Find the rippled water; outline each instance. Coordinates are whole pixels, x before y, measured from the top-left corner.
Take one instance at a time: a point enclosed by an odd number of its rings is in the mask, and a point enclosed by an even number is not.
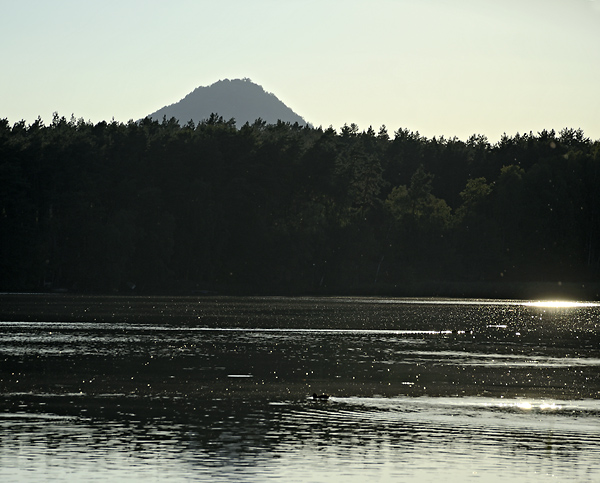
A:
[[[161,480],[262,481],[281,478],[290,481],[419,481],[479,479],[485,481],[600,481],[600,307],[594,305],[558,306],[532,305],[518,301],[377,299],[373,298],[148,298],[2,295],[0,299],[0,413],[0,481],[104,481]],[[313,401],[312,392],[331,394],[328,401]]]

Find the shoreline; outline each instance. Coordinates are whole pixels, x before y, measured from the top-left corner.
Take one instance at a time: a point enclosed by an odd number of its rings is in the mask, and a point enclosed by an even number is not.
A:
[[[152,290],[142,291],[91,292],[71,290],[63,288],[41,291],[12,291],[8,290],[0,291],[0,297],[13,296],[63,295],[72,296],[139,297],[177,297],[243,296],[279,297],[284,296],[293,297],[304,296],[327,297],[360,296],[369,297],[374,296],[400,298],[409,298],[413,297],[426,298],[484,299],[513,300],[549,300],[553,299],[579,301],[600,301],[600,282],[493,282],[418,281],[393,284],[360,284],[342,287],[320,287],[314,290],[281,287],[277,290],[245,285],[217,285],[199,289],[188,289],[157,291]]]

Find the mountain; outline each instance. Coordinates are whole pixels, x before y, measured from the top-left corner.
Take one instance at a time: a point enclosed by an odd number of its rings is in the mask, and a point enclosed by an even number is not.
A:
[[[273,94],[266,92],[260,85],[253,83],[249,78],[231,80],[227,79],[221,80],[209,86],[201,86],[197,88],[178,102],[164,107],[148,116],[160,122],[165,115],[168,120],[174,116],[182,125],[191,120],[197,123],[210,117],[213,112],[227,120],[234,118],[238,128],[242,126],[247,122],[251,124],[259,118],[270,124],[275,124],[279,120],[292,123],[307,124],[305,120],[288,107]]]

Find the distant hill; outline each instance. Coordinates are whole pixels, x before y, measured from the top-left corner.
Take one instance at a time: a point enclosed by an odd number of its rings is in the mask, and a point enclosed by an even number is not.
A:
[[[247,122],[251,124],[259,118],[270,124],[275,124],[279,120],[292,123],[307,124],[305,120],[288,107],[273,94],[267,92],[259,85],[254,83],[249,79],[225,79],[208,86],[201,86],[197,88],[178,102],[164,107],[148,116],[160,122],[165,115],[167,119],[176,118],[182,125],[191,120],[197,123],[208,118],[213,113],[217,114],[227,120],[234,118],[238,128],[242,126]]]

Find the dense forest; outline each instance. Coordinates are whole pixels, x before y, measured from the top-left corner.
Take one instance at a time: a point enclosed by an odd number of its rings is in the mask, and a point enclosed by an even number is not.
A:
[[[368,293],[436,295],[486,295],[483,287],[516,287],[525,282],[570,283],[582,287],[600,282],[600,141],[588,140],[580,129],[509,135],[492,145],[485,136],[475,135],[466,140],[424,137],[403,128],[391,134],[385,128],[361,130],[354,124],[326,129],[287,123],[267,124],[260,120],[237,129],[234,122],[215,115],[200,123],[181,125],[174,119],[92,123],[56,115],[50,124],[0,121],[0,289],[5,291],[54,290],[111,293]]]

